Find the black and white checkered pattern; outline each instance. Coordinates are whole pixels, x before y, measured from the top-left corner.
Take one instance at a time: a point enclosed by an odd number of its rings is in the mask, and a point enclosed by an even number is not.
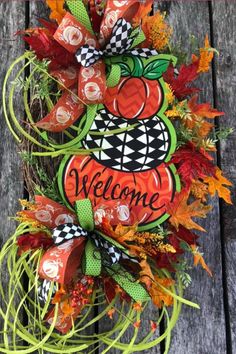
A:
[[[99,249],[102,253],[103,257],[102,256],[102,261],[104,264],[104,261],[108,261],[109,264],[114,264],[119,263],[119,262],[121,258],[121,251],[116,247],[110,243],[106,240],[101,238],[97,235],[94,235],[93,239],[94,239],[95,244]]]
[[[40,285],[37,290],[38,290],[38,297],[40,301],[41,302],[45,304],[48,298],[50,289],[52,282],[48,280],[45,279]],[[54,284],[52,291],[51,299],[53,297],[56,292],[56,285]]]
[[[62,224],[56,227],[53,231],[52,237],[56,246],[66,241],[70,240],[74,238],[83,237],[87,237],[89,233],[78,225],[71,223],[65,223],[67,224]]]
[[[139,125],[133,129],[124,131],[118,134],[102,135],[87,135],[83,142],[83,147],[90,149],[101,149],[103,150],[93,152],[93,156],[97,161],[103,165],[116,170],[128,172],[135,172],[144,171],[155,168],[164,161],[169,151],[170,145],[170,134],[164,122],[159,117],[155,116],[150,119],[145,119],[137,121]],[[91,132],[112,132],[112,130],[129,127],[130,122],[126,119],[117,117],[102,109],[98,113],[90,129]]]
[[[113,29],[112,35],[110,41],[106,46],[104,52],[103,52],[105,56],[113,56],[122,54],[132,47],[132,45],[135,37],[131,38],[130,37],[132,30],[131,24],[124,19],[122,18],[117,21],[117,22]]]
[[[87,44],[78,49],[75,55],[78,62],[79,63],[83,66],[85,67],[89,67],[89,66],[94,64],[97,61],[103,56],[103,52]]]
[[[150,56],[159,54],[155,50],[151,50],[147,48],[138,48],[130,50],[135,39],[139,34],[138,30],[135,35],[131,37],[132,29],[131,24],[121,17],[116,23],[113,29],[110,41],[108,43],[103,51],[97,49],[91,46],[86,44],[81,47],[77,51],[75,55],[77,60],[82,66],[87,67],[91,66],[102,57],[111,56],[121,55],[126,52],[131,54],[135,56],[139,56],[144,58],[148,58]]]
[[[135,56],[139,56],[144,58],[148,58],[152,56],[158,55],[158,52],[156,50],[152,50],[148,48],[136,48],[132,50],[131,49],[130,53]]]
[[[101,251],[102,255],[102,261],[103,265],[107,265],[110,266],[118,263],[122,260],[129,260],[136,263],[139,261],[135,258],[131,257],[125,253],[113,244],[104,238],[97,234],[93,234],[92,237],[97,248]]]

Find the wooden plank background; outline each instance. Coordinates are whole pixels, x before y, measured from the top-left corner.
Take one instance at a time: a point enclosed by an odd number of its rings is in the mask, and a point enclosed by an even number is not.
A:
[[[206,259],[214,274],[212,280],[201,270],[192,273],[193,284],[186,292],[185,297],[201,304],[201,310],[195,310],[185,306],[172,336],[171,354],[230,354],[236,353],[236,308],[235,304],[236,292],[236,207],[226,205],[215,198],[213,202],[214,208],[210,216],[203,225],[209,232],[201,238],[201,242]],[[174,39],[182,45],[186,50],[190,50],[189,39],[191,34],[196,36],[202,42],[207,32],[212,45],[219,50],[220,54],[214,61],[211,72],[200,83],[202,90],[202,98],[211,102],[220,110],[226,111],[225,117],[216,120],[215,124],[219,128],[224,126],[236,128],[235,108],[236,64],[236,30],[235,26],[236,12],[236,4],[234,0],[196,1],[155,1],[155,10],[159,8],[166,11],[168,20],[174,30]],[[18,198],[24,197],[24,182],[22,178],[21,165],[17,149],[4,121],[0,103],[0,129],[1,133],[0,148],[0,198],[2,206],[0,216],[0,243],[4,242],[8,238],[15,226],[8,218],[18,210]],[[0,78],[1,86],[7,69],[16,56],[20,55],[24,49],[24,45],[19,38],[13,37],[16,30],[26,28],[30,25],[36,25],[38,16],[43,17],[46,13],[45,5],[43,0],[0,0],[1,56]],[[217,163],[225,172],[228,178],[236,185],[236,131],[225,141],[218,145],[218,152],[215,157]],[[146,351],[151,354],[164,353],[165,349],[164,345]],[[24,115],[20,102],[17,109],[18,116]],[[233,193],[233,202],[236,202],[235,193]],[[115,350],[109,352],[116,354]]]

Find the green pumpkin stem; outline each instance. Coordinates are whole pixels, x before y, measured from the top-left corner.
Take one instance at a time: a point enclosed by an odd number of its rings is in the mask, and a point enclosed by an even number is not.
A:
[[[131,56],[132,60],[133,60],[134,66],[133,70],[131,74],[132,77],[142,77],[143,75],[144,68],[143,64],[142,59],[136,56]]]

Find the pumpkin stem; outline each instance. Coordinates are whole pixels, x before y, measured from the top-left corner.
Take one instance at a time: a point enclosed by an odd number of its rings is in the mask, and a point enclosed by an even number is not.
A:
[[[133,72],[132,70],[131,76],[134,77],[142,77],[143,75],[144,68],[143,63],[141,59],[142,58],[140,58],[136,56],[132,56],[131,58],[132,58],[134,65]]]

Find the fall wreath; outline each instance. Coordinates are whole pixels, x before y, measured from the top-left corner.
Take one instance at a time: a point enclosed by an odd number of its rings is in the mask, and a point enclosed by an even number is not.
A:
[[[211,47],[207,35],[204,45],[195,48],[190,58],[175,47],[171,40],[172,30],[161,11],[151,15],[153,1],[116,0],[47,0],[51,19],[39,19],[40,26],[17,32],[29,46],[29,50],[13,62],[6,75],[3,88],[3,107],[6,121],[20,148],[29,198],[21,201],[22,209],[16,216],[19,226],[2,248],[0,255],[1,276],[7,272],[9,283],[5,290],[0,284],[2,303],[0,314],[4,321],[3,341],[0,345],[0,353],[26,353],[46,351],[52,353],[92,353],[98,349],[105,353],[115,348],[125,353],[144,351],[165,340],[165,353],[169,349],[171,332],[178,318],[182,304],[198,308],[198,304],[184,298],[184,289],[191,284],[190,268],[199,265],[212,275],[203,257],[198,231],[205,231],[194,218],[205,218],[211,209],[208,198],[217,194],[230,204],[230,183],[215,164],[211,153],[216,151],[216,142],[227,137],[231,129],[215,129],[213,118],[224,115],[207,103],[199,103],[197,79],[210,69],[215,50]],[[15,113],[15,92],[21,90],[26,118],[17,117]],[[159,337],[157,331],[162,320],[167,326]],[[125,343],[125,334],[131,328],[132,337]],[[145,315],[147,306],[152,306],[152,317]],[[97,323],[103,323],[104,332],[96,331]],[[22,320],[27,315],[27,326]]]

